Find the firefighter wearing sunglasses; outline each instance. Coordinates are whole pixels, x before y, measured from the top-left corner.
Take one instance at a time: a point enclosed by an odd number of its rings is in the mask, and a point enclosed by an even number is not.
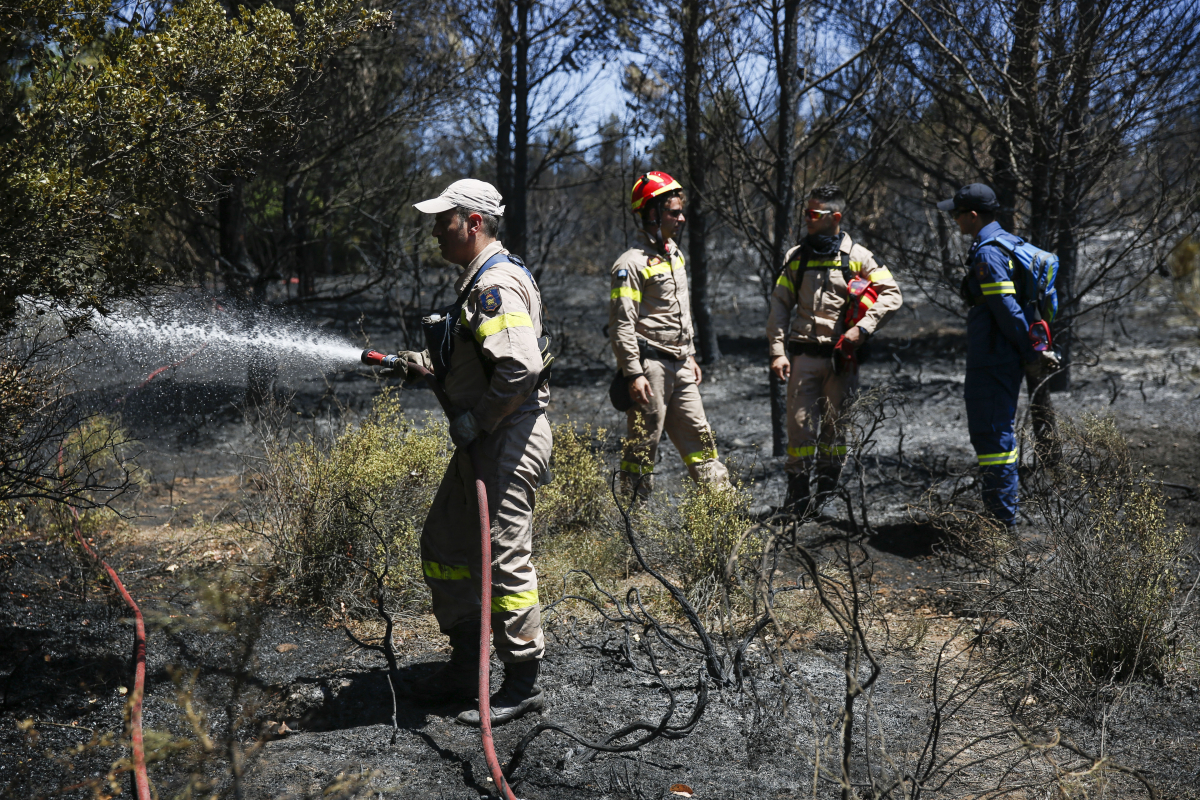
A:
[[[788,252],[771,296],[767,328],[771,371],[787,385],[787,489],[783,509],[798,515],[812,514],[836,487],[846,452],[845,436],[838,421],[858,383],[858,366],[864,342],[902,305],[902,293],[888,269],[877,263],[872,253],[840,230],[846,200],[837,185],[824,185],[811,191],[804,214],[807,230],[806,239]]]
[[[673,238],[685,223],[682,186],[665,172],[647,172],[636,181],[631,194],[631,208],[639,222],[641,243],[622,254],[611,269],[609,334],[620,374],[613,388],[619,394],[621,376],[627,386],[628,398],[614,398],[614,405],[627,411],[628,433],[620,465],[622,488],[644,499],[651,493],[659,442],[664,429],[681,454],[690,477],[695,481],[728,485],[727,468],[719,461],[714,438],[708,423],[698,389],[703,375],[695,360],[687,274],[683,257]]]

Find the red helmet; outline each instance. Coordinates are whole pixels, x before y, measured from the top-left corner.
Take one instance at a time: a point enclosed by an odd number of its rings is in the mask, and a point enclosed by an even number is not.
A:
[[[641,175],[633,186],[631,197],[631,211],[636,212],[640,211],[649,200],[670,192],[681,191],[683,187],[669,175],[660,171],[653,171]]]

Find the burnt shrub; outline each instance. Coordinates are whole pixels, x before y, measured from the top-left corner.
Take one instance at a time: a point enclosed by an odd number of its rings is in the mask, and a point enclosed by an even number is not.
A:
[[[1185,536],[1183,528],[1168,523],[1162,494],[1154,478],[1136,463],[1112,419],[1086,417],[1077,422],[1060,421],[1061,462],[1026,476],[1022,507],[1033,523],[1034,533],[1021,542],[981,516],[957,529],[964,551],[973,554],[986,571],[986,579],[976,584],[974,603],[986,613],[1001,620],[990,642],[1017,660],[1040,693],[1069,706],[1084,702],[1104,686],[1143,677],[1160,678],[1176,650],[1181,618],[1177,572]]]

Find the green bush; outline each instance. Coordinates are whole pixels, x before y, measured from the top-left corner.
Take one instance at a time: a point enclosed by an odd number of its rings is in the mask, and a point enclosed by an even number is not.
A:
[[[535,541],[533,559],[539,574],[540,595],[543,603],[553,602],[564,590],[563,578],[572,570],[585,570],[602,583],[612,588],[613,581],[625,575],[627,552],[611,496],[609,469],[602,458],[602,447],[605,431],[586,426],[577,429],[568,420],[553,426],[554,440],[551,463],[552,481],[538,490],[534,518]],[[591,596],[593,590],[589,582],[581,577],[570,582],[572,592]]]
[[[730,558],[741,542],[738,562],[749,565],[755,561],[757,539],[743,541],[743,535],[752,524],[747,512],[751,497],[739,488],[722,487],[687,481],[677,502],[642,514],[642,525],[661,550],[665,563],[676,576],[685,590],[691,593],[706,586],[732,589],[735,582],[730,568],[739,569],[737,563],[730,565]]]
[[[553,446],[551,462],[552,481],[538,490],[534,518],[534,531],[539,540],[565,533],[590,530],[610,516],[614,511],[610,492],[608,470],[600,454],[599,442],[604,438],[605,430],[593,430],[589,425],[577,430],[567,418],[563,423],[553,425]]]
[[[403,416],[398,398],[386,391],[376,399],[368,416],[359,423],[325,435],[317,433],[298,443],[279,436],[265,436],[265,463],[258,479],[263,490],[252,516],[256,528],[274,547],[277,590],[293,599],[330,608],[346,607],[365,611],[376,589],[377,575],[400,607],[415,607],[426,595],[420,567],[419,540],[421,527],[449,459],[450,442],[443,419],[431,415],[422,426]]]

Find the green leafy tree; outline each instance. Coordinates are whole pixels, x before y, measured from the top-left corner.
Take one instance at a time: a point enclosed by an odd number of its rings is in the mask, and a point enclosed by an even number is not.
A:
[[[192,0],[170,5],[113,4],[105,0],[6,0],[0,7],[0,159],[0,325],[11,326],[21,296],[56,306],[78,322],[121,297],[134,296],[170,278],[169,268],[153,259],[148,245],[157,210],[170,202],[209,203],[224,191],[221,178],[260,153],[267,142],[275,146],[297,128],[296,97],[321,71],[324,59],[366,30],[386,23],[385,14],[356,9],[354,0],[300,1],[287,12],[268,4],[231,13],[215,0]]]

